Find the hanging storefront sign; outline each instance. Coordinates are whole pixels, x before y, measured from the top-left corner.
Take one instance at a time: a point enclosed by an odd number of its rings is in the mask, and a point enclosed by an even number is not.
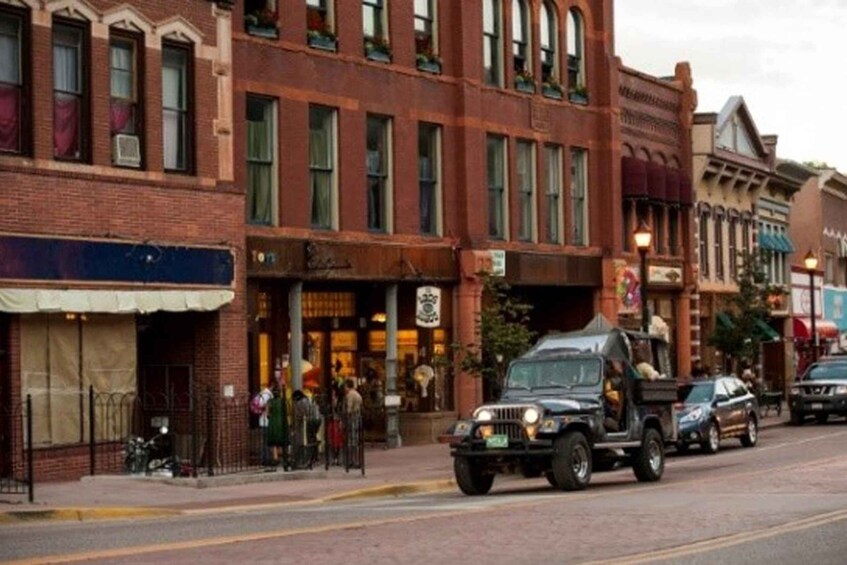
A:
[[[842,334],[847,332],[847,295],[847,289],[827,287],[824,290],[824,314],[825,318],[831,320],[837,325],[839,330]]]
[[[505,250],[490,250],[492,261],[491,276],[506,277],[506,254]]]
[[[683,280],[682,267],[660,266],[652,265],[648,267],[648,280],[650,284],[660,284],[667,285],[682,286]]]
[[[440,324],[441,296],[441,289],[433,286],[425,286],[417,288],[416,309],[416,325],[420,327],[429,328],[437,328]]]

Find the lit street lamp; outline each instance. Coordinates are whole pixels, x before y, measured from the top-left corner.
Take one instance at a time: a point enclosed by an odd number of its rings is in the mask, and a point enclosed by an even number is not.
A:
[[[642,329],[644,333],[649,333],[648,307],[647,298],[647,253],[651,245],[652,239],[652,232],[647,224],[642,220],[638,228],[634,233],[635,244],[640,254],[640,289]]]
[[[804,266],[809,274],[810,296],[810,311],[811,321],[810,328],[811,332],[812,356],[812,363],[816,362],[818,353],[818,335],[816,331],[815,293],[814,277],[818,266],[818,260],[813,251],[811,249],[804,258]]]

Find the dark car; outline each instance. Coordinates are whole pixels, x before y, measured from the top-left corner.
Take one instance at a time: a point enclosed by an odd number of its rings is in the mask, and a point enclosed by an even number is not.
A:
[[[789,399],[789,406],[791,413],[791,423],[797,425],[802,424],[807,416],[814,415],[819,423],[825,423],[830,415],[847,416],[847,359],[843,358],[839,361],[831,360],[816,363],[810,366],[799,382],[795,383],[792,387]]]
[[[677,451],[684,452],[693,444],[699,444],[704,452],[713,454],[717,452],[723,439],[738,438],[745,447],[754,447],[758,440],[758,428],[759,412],[757,399],[748,389],[741,380],[733,376],[718,376],[713,378],[695,381],[680,386],[678,391],[681,404],[677,411],[678,432]]]

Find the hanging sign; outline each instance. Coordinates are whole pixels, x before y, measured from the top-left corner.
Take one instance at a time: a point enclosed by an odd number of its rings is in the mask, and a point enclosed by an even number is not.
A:
[[[440,326],[441,294],[441,289],[433,286],[424,286],[417,289],[416,310],[416,323],[418,327],[433,328]]]

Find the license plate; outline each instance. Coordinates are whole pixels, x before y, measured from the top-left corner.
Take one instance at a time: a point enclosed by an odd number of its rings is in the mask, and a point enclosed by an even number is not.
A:
[[[495,449],[508,448],[509,442],[508,436],[504,434],[497,434],[486,437],[486,448]]]
[[[811,406],[811,410],[822,410],[823,408],[823,404],[821,403],[812,403]]]

